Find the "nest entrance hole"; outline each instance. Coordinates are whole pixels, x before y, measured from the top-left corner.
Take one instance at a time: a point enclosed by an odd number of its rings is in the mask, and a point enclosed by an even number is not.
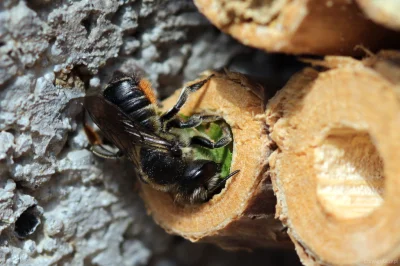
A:
[[[384,200],[384,168],[383,161],[373,143],[372,139],[368,133],[350,128],[342,128],[338,129],[331,129],[324,139],[315,150],[315,157],[314,165],[317,175],[317,197],[319,202],[322,207],[328,214],[332,214],[339,219],[352,219],[366,216],[372,212],[382,204]]]

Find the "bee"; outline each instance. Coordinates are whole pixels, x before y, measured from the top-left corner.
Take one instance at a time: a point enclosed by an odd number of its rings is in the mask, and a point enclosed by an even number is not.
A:
[[[179,118],[179,112],[191,93],[198,90],[213,77],[213,74],[200,81],[183,88],[175,105],[163,114],[158,108],[156,98],[148,81],[137,76],[139,75],[129,76],[117,71],[101,95],[85,96],[83,104],[90,117],[107,139],[118,148],[119,152],[113,152],[99,144],[93,145],[91,149],[94,154],[103,158],[117,158],[125,155],[135,166],[137,175],[142,182],[159,191],[169,192],[173,197],[175,202],[186,204],[195,204],[206,202],[223,187],[228,179],[239,172],[239,169],[224,177],[221,176],[221,164],[211,160],[194,158],[194,150],[197,146],[212,149],[223,147],[232,143],[233,137],[229,126],[222,117],[215,115],[195,114],[186,119]],[[223,133],[222,137],[218,140],[214,141],[206,136],[198,134],[188,136],[184,130],[208,124],[213,122],[219,124]]]

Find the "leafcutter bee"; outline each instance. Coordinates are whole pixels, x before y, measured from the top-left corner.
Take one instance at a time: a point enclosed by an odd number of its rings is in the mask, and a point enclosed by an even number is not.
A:
[[[232,143],[233,137],[229,126],[222,117],[215,115],[195,114],[183,120],[178,114],[192,92],[199,90],[203,85],[211,79],[212,75],[198,82],[183,88],[178,100],[174,106],[165,113],[161,113],[156,104],[156,98],[148,81],[137,76],[130,76],[117,72],[110,81],[101,95],[89,96],[84,97],[84,106],[92,119],[107,139],[113,143],[120,151],[116,153],[112,153],[101,145],[93,145],[92,150],[96,155],[105,158],[114,158],[124,155],[134,163],[139,179],[154,189],[171,193],[175,201],[184,204],[195,204],[207,201],[225,185],[225,181],[240,171],[236,170],[225,177],[221,176],[221,164],[209,159],[194,159],[194,148],[200,147],[211,149],[221,148]],[[196,134],[188,136],[185,132],[189,129],[210,123],[218,123],[223,133],[221,138],[215,141],[204,135]]]

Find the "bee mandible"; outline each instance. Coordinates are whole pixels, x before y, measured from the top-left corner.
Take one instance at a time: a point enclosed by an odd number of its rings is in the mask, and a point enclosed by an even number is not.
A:
[[[91,147],[93,153],[103,158],[115,158],[125,155],[135,166],[138,176],[142,182],[157,190],[171,193],[175,201],[184,204],[195,204],[207,201],[223,187],[228,179],[240,171],[237,170],[224,177],[221,176],[221,164],[211,160],[194,158],[194,147],[201,147],[212,149],[223,147],[229,144],[234,140],[229,126],[222,117],[215,115],[195,114],[186,119],[181,119],[178,115],[181,108],[185,103],[191,93],[198,90],[213,77],[213,74],[200,81],[183,88],[175,105],[164,113],[159,112],[156,102],[156,98],[148,81],[141,78],[137,75],[129,76],[117,71],[101,95],[85,96],[84,101],[84,106],[93,121],[99,128],[103,135],[120,150],[115,153],[98,144]],[[189,135],[185,134],[185,129],[197,127],[202,124],[208,124],[217,121],[223,133],[222,137],[215,141],[201,134]]]

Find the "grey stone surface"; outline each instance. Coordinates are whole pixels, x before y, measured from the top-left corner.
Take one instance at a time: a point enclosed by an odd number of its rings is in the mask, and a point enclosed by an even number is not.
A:
[[[226,36],[214,30],[196,10],[191,1],[127,1],[85,0],[81,1],[59,0],[54,1],[38,0],[7,0],[0,3],[0,217],[0,265],[147,265],[150,259],[167,250],[173,238],[156,226],[146,214],[142,202],[134,191],[136,179],[133,175],[132,166],[124,161],[105,161],[94,157],[87,149],[89,143],[79,121],[81,106],[68,103],[71,99],[82,97],[87,89],[99,91],[117,68],[129,72],[138,71],[149,78],[160,95],[166,95],[204,70],[222,66],[242,48]]]
[[[128,72],[139,72],[150,79],[160,96],[164,97],[206,69],[222,67],[239,52],[245,49],[230,38],[214,29],[196,10],[191,1],[111,0],[2,0],[0,4],[0,265],[206,265],[238,265],[236,258],[249,258],[253,255],[232,255],[207,245],[196,245],[165,233],[147,216],[142,203],[135,190],[136,179],[133,175],[132,165],[123,160],[112,161],[95,158],[87,149],[89,144],[81,123],[81,106],[71,103],[72,99],[84,96],[87,91],[99,91],[110,78],[113,72],[118,69]]]

